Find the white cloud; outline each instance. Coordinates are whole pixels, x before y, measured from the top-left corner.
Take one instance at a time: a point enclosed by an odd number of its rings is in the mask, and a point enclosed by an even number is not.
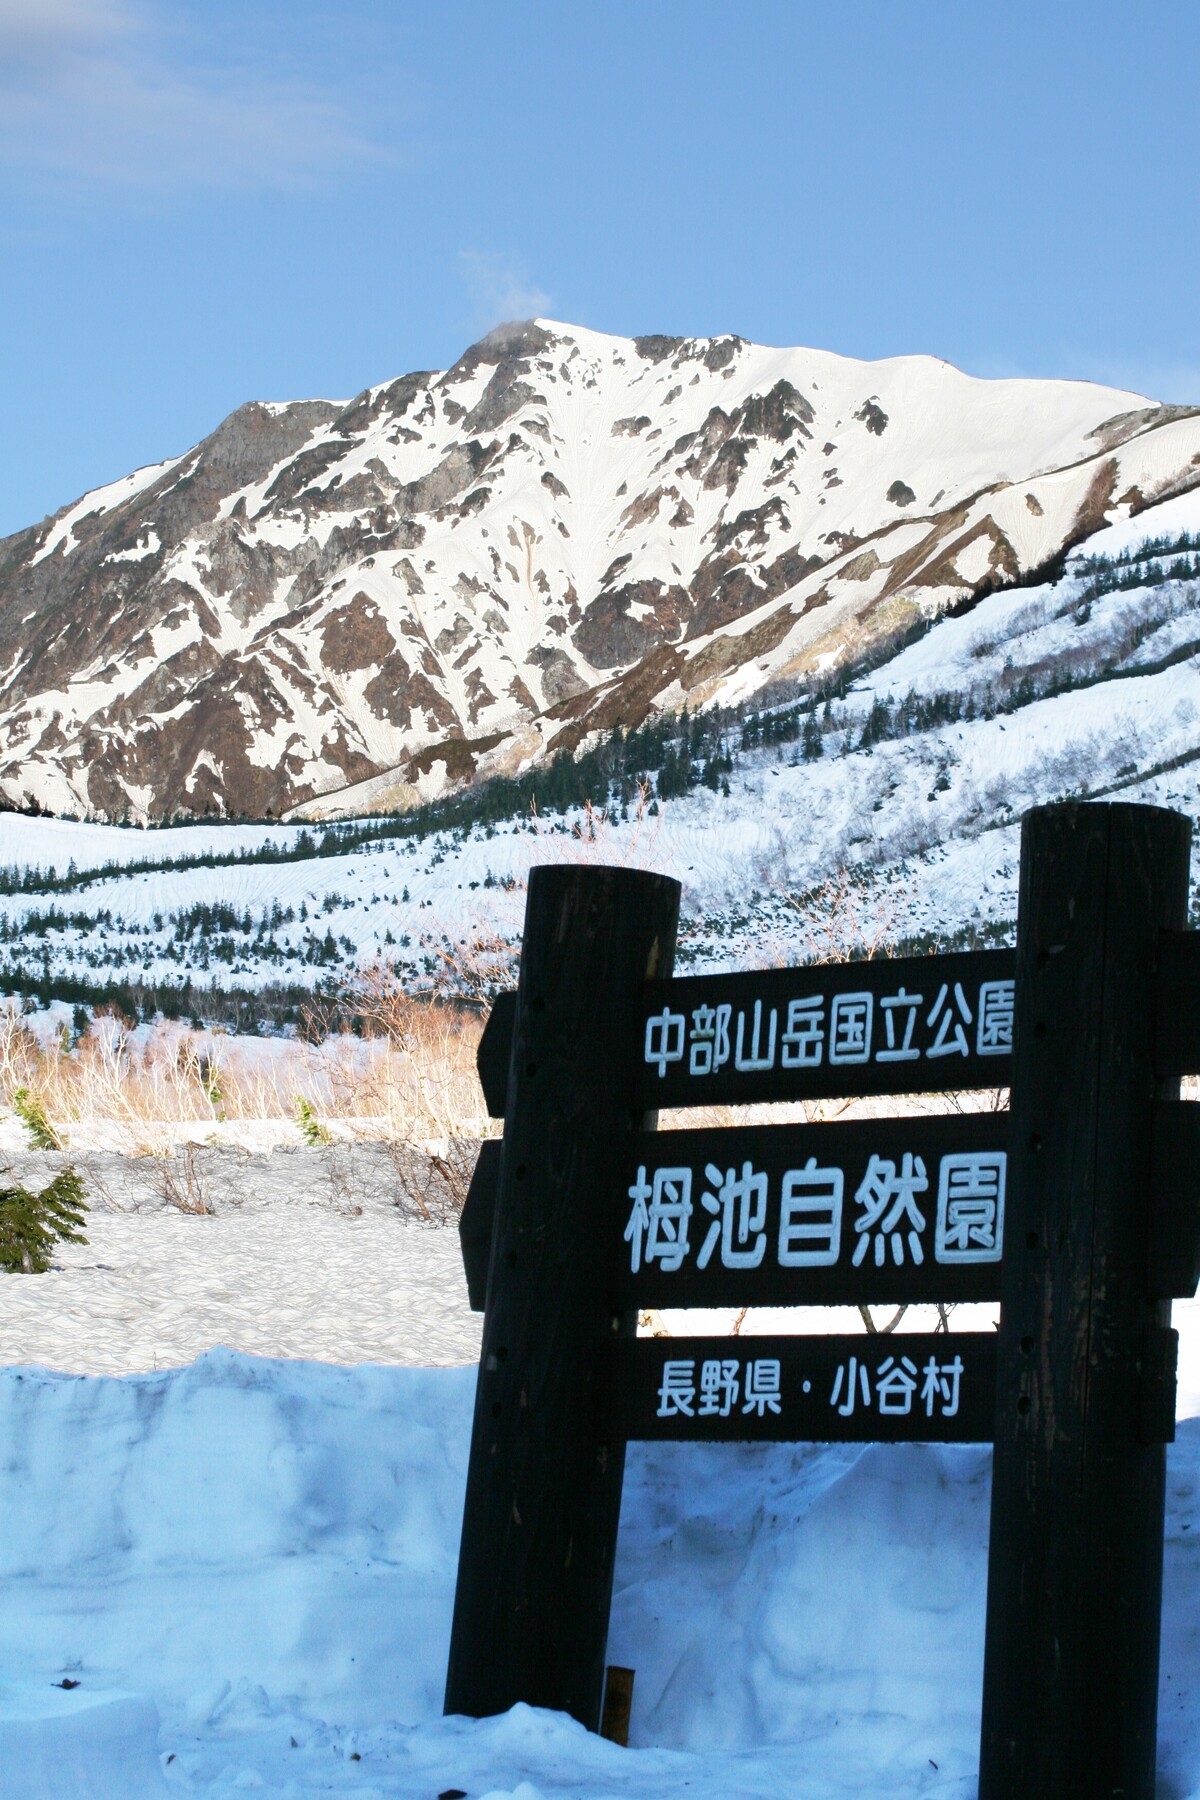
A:
[[[124,35],[135,27],[135,20],[128,8],[114,0],[0,0],[0,59],[17,52],[44,51],[72,45],[85,45]]]
[[[460,251],[459,257],[460,268],[472,298],[476,325],[484,329],[509,321],[528,319],[547,314],[551,306],[551,296],[531,283],[519,262],[507,255],[474,251]]]
[[[181,37],[169,37],[159,16],[150,7],[113,0],[0,0],[0,165],[79,183],[159,190],[187,187],[274,187],[294,185],[382,155],[352,125],[338,99],[307,83],[274,80],[262,69],[203,63]]]

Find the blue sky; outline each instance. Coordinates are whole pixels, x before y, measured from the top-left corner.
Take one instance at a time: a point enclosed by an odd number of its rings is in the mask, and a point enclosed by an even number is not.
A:
[[[932,352],[978,374],[1067,375],[1134,387],[1160,398],[1200,401],[1200,107],[1196,103],[1200,10],[1193,0],[1122,4],[762,0],[605,0],[441,0],[0,0],[0,534],[20,528],[99,483],[186,448],[244,399],[347,395],[412,368],[443,367],[500,318],[540,313],[618,333],[738,333],[761,342],[811,344],[860,357]]]

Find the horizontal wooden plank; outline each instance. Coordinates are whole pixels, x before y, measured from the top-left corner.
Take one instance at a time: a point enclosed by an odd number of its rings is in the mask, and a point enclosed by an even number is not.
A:
[[[674,979],[647,984],[639,1032],[641,1063],[640,1099],[648,1110],[668,1107],[963,1090],[1007,1085],[1012,1036],[1013,951],[996,950]],[[498,995],[477,1050],[477,1065],[490,1117],[503,1117],[516,1006],[515,992]],[[1200,1072],[1200,1027],[1198,1022],[1195,1062],[1187,1064]]]
[[[1001,1112],[907,1117],[795,1126],[760,1126],[640,1134],[631,1145],[626,1193],[616,1198],[611,1246],[611,1293],[615,1310],[648,1305],[672,1307],[991,1301],[999,1299],[1009,1116]]]
[[[686,1439],[718,1441],[990,1442],[993,1436],[997,1358],[995,1333],[897,1334],[890,1335],[663,1338],[615,1341],[606,1351],[606,1394],[601,1428],[619,1440]]]
[[[1193,930],[1165,931],[1160,934],[1155,1027],[1155,1057],[1157,1074],[1164,1078],[1200,1073],[1200,932]]]
[[[1012,1043],[1014,951],[994,950],[665,980],[647,985],[642,1025],[640,1096],[648,1108],[972,1089],[1007,1085]]]
[[[610,1284],[613,1307],[664,1306],[955,1303],[998,1300],[1003,1243],[1008,1115],[1002,1112],[823,1124],[641,1134],[632,1142],[623,1189],[614,1197]],[[494,1139],[482,1148],[459,1225],[471,1306],[483,1311],[500,1149]],[[877,1221],[881,1227],[899,1200],[900,1212],[889,1230],[855,1227],[876,1208],[889,1183],[893,1197]],[[646,1217],[639,1234],[635,1216],[639,1190]],[[710,1236],[713,1241],[702,1267],[698,1259]],[[913,1258],[912,1234],[916,1234],[922,1260]]]

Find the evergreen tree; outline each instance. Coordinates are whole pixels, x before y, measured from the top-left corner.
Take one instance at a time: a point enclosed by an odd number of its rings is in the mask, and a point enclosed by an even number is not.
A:
[[[0,1268],[12,1272],[43,1273],[49,1269],[52,1249],[56,1241],[87,1244],[82,1232],[86,1204],[83,1182],[73,1167],[69,1166],[56,1175],[37,1195],[22,1185],[0,1186]]]
[[[22,1122],[29,1134],[35,1149],[54,1150],[60,1148],[58,1137],[48,1120],[43,1103],[39,1097],[23,1086],[13,1091],[11,1104],[13,1111]]]
[[[823,754],[822,733],[815,712],[810,712],[806,719],[802,740],[804,760],[809,761],[818,760]]]

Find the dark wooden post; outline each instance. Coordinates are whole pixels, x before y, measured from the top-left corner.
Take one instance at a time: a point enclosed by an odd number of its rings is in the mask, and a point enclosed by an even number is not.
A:
[[[446,1712],[485,1716],[522,1702],[568,1711],[593,1731],[599,1726],[610,1599],[624,1463],[624,1444],[604,1442],[598,1425],[600,1361],[606,1340],[634,1328],[635,1315],[614,1321],[606,1290],[612,1230],[620,1213],[622,1154],[641,1118],[635,1107],[635,1077],[640,1054],[638,1000],[645,980],[672,972],[680,887],[668,877],[606,867],[556,866],[535,868],[530,878],[445,1701]]]
[[[1166,1469],[1160,1389],[1170,1307],[1148,1297],[1147,1259],[1151,1219],[1151,1138],[1155,1101],[1178,1091],[1154,1081],[1154,994],[1160,931],[1186,920],[1190,823],[1157,807],[1073,805],[1038,808],[1025,819],[1022,836],[1009,1175],[1003,1267],[979,1800],[1153,1800]]]

